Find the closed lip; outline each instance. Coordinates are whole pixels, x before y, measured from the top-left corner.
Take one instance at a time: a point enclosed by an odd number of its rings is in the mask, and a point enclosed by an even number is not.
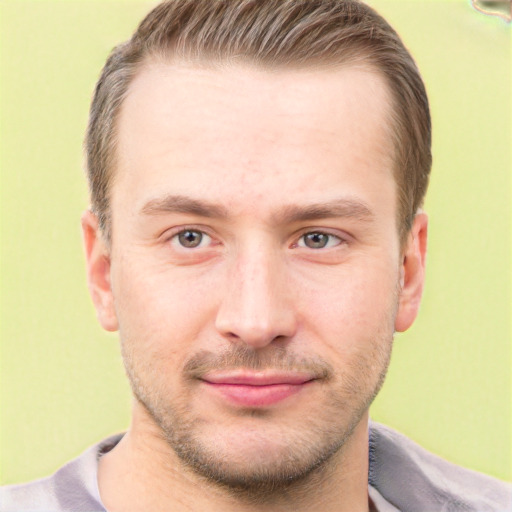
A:
[[[211,372],[202,376],[201,380],[211,384],[226,385],[253,386],[292,385],[301,385],[316,379],[316,376],[309,373],[301,372],[272,372],[266,371],[256,372],[244,370],[239,371],[219,372]]]

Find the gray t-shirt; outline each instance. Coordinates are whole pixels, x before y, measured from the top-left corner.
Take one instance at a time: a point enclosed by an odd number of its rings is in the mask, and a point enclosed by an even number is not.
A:
[[[369,451],[369,495],[373,509],[380,512],[512,512],[512,486],[498,480],[452,464],[428,452],[404,436],[388,427],[372,422],[370,426]],[[25,484],[6,486],[0,489],[0,512],[106,512],[99,494],[97,479],[98,459],[118,443],[122,434],[107,439],[94,446],[49,477]]]

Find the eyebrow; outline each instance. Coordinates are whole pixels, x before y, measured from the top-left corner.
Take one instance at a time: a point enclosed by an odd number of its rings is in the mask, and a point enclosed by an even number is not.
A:
[[[276,222],[289,223],[306,221],[329,218],[351,218],[365,222],[373,220],[375,216],[369,207],[363,202],[357,199],[347,198],[340,199],[301,206],[290,205],[284,207],[282,212],[277,215]]]
[[[160,215],[174,213],[190,214],[205,217],[220,218],[224,218],[228,216],[227,209],[220,205],[211,203],[207,201],[194,199],[186,196],[178,195],[168,195],[161,198],[156,198],[149,201],[141,208],[141,213],[148,215]]]
[[[276,223],[282,224],[330,218],[351,218],[362,221],[371,221],[375,216],[369,207],[359,199],[347,198],[343,198],[330,201],[305,205],[285,205],[271,220]],[[141,213],[145,215],[161,215],[173,213],[189,214],[209,218],[228,218],[229,214],[227,209],[222,205],[181,195],[169,195],[149,200],[141,209]]]

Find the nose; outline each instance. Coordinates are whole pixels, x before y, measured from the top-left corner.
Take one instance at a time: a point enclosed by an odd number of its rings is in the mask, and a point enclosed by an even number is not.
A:
[[[291,291],[287,285],[286,262],[282,261],[279,255],[272,251],[254,247],[237,256],[227,277],[226,287],[222,292],[222,299],[216,316],[216,327],[223,337],[227,338],[231,341],[240,342],[255,349],[262,348],[279,339],[283,340],[291,337],[295,334],[297,325],[297,317],[293,307]]]

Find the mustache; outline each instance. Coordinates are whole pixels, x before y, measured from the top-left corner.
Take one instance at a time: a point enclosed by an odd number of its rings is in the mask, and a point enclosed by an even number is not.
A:
[[[189,359],[183,367],[183,374],[188,379],[201,379],[207,372],[243,369],[258,371],[265,371],[274,370],[290,372],[305,372],[313,374],[317,379],[330,379],[334,373],[333,367],[321,358],[317,357],[298,356],[281,348],[263,352],[242,346],[235,346],[220,353],[216,353],[205,350],[200,351]]]

